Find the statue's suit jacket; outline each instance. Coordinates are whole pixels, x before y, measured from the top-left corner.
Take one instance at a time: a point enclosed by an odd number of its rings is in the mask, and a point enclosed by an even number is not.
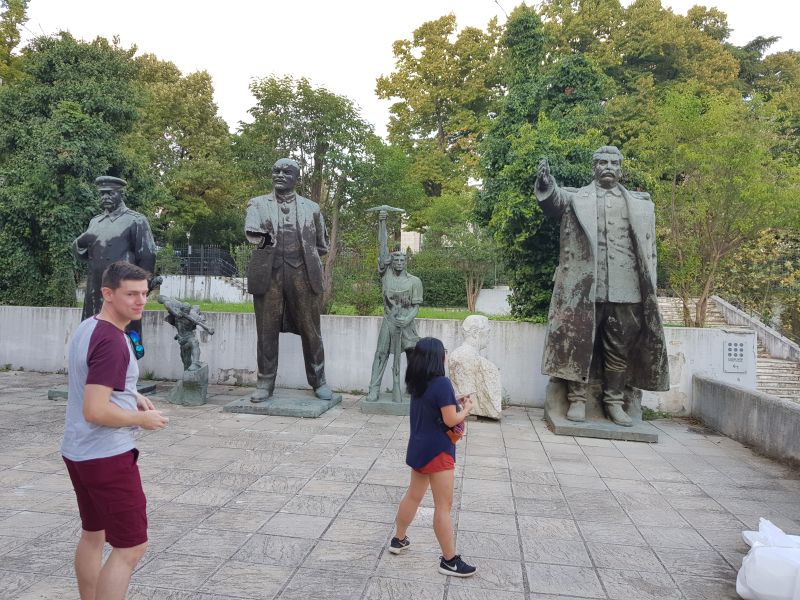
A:
[[[589,382],[595,343],[595,307],[596,295],[598,226],[596,185],[592,183],[580,189],[556,187],[546,196],[536,190],[539,203],[546,215],[561,220],[559,265],[554,276],[554,286],[549,313],[548,331],[542,366],[542,373],[571,381]],[[666,345],[656,297],[656,251],[654,206],[648,193],[629,191],[618,185],[627,206],[631,239],[637,258],[638,272],[630,275],[638,278],[644,318],[639,338],[633,346],[628,369],[629,384],[640,389],[662,391],[670,389]]]
[[[305,267],[312,290],[319,296],[323,293],[323,273],[320,257],[328,253],[328,239],[324,221],[318,204],[297,194],[295,198],[297,222],[296,226],[300,236]],[[268,233],[272,238],[274,244],[277,240],[277,234],[281,216],[280,206],[271,193],[250,199],[247,207],[245,227],[245,232]],[[255,295],[265,294],[270,286],[276,247],[268,245],[264,248],[256,248],[253,252],[247,271],[248,292]],[[250,242],[262,241],[260,237],[247,236]]]

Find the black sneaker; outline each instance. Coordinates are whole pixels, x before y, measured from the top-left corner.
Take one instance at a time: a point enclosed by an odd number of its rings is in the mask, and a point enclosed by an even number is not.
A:
[[[440,556],[440,563],[438,571],[445,575],[460,577],[468,577],[474,575],[477,569],[463,561],[460,555],[455,555],[450,561],[446,561],[443,556]]]
[[[410,541],[407,536],[401,540],[394,536],[390,542],[389,551],[394,554],[399,554],[410,547]]]

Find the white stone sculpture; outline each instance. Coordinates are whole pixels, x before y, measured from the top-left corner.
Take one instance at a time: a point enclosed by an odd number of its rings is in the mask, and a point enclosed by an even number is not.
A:
[[[473,399],[475,404],[471,414],[500,420],[501,416],[502,390],[499,367],[481,355],[485,352],[491,329],[489,321],[484,315],[469,315],[462,324],[464,335],[464,343],[448,355],[449,375],[457,395],[462,394],[474,393]]]

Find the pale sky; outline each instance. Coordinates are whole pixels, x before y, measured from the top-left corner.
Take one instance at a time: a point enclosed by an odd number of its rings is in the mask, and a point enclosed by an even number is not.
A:
[[[491,18],[497,16],[501,23],[519,1],[512,0],[468,0],[296,0],[289,2],[246,0],[211,1],[196,0],[30,0],[26,37],[68,30],[77,38],[90,40],[98,36],[109,38],[118,35],[123,46],[136,45],[140,52],[155,53],[160,59],[174,62],[184,73],[206,69],[213,78],[215,98],[222,116],[234,131],[240,121],[249,121],[247,110],[255,103],[248,87],[251,80],[269,75],[307,77],[312,83],[353,99],[361,108],[363,117],[374,125],[377,133],[385,135],[390,102],[377,99],[374,93],[376,78],[393,70],[392,42],[409,38],[419,25],[453,11],[460,27],[473,26],[484,28]],[[796,23],[800,23],[800,4],[795,0],[695,0],[662,0],[662,4],[683,15],[694,4],[714,5],[727,13],[732,32],[731,42],[741,45],[759,35],[783,37],[771,50],[800,49]]]

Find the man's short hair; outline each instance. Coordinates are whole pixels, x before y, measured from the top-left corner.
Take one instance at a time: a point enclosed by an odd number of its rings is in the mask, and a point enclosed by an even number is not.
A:
[[[603,155],[617,155],[619,158],[621,164],[623,160],[623,157],[619,149],[615,146],[602,146],[593,153],[592,159],[594,163]]]
[[[145,281],[149,279],[150,275],[146,270],[134,264],[124,261],[116,261],[108,266],[103,273],[101,283],[101,287],[105,287],[111,289],[118,289],[124,280]]]
[[[407,254],[401,250],[397,250],[390,253],[390,256],[393,258],[397,256],[400,256],[407,259]]]

